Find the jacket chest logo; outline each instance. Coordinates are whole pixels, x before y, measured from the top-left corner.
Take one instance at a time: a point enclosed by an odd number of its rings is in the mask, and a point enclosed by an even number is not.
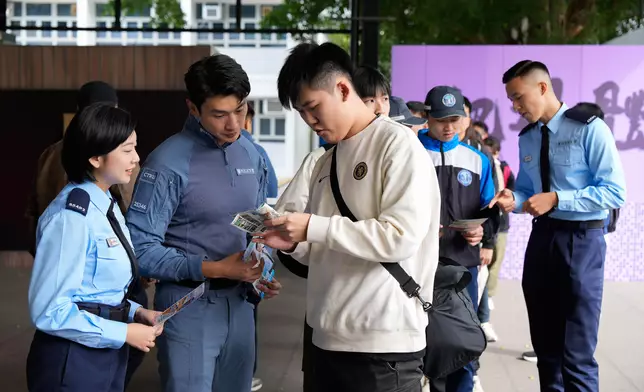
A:
[[[463,170],[460,170],[457,176],[457,178],[458,182],[464,186],[468,186],[471,185],[472,181],[472,173],[465,169],[461,169]]]
[[[255,172],[254,168],[238,168],[237,167],[236,172],[238,176],[249,175],[254,175],[255,173]]]
[[[365,162],[359,162],[355,167],[353,173],[354,178],[357,180],[362,180],[366,175],[368,171],[368,168]]]

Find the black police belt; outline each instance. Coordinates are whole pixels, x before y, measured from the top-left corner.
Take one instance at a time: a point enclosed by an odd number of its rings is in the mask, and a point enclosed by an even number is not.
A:
[[[76,303],[79,309],[98,316],[105,319],[127,323],[129,320],[129,314],[131,307],[131,305],[129,301],[124,300],[121,304],[114,306],[96,303],[80,302]]]
[[[548,225],[549,227],[554,229],[573,230],[580,230],[597,229],[605,227],[605,222],[602,220],[576,221],[565,220],[557,219],[546,216],[541,216],[533,219],[533,223],[536,224]]]

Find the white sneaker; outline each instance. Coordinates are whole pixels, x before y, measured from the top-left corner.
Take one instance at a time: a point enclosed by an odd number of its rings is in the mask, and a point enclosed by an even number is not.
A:
[[[262,380],[259,378],[253,378],[252,381],[251,392],[257,391],[261,389],[263,386]]]
[[[488,323],[482,323],[481,326],[488,342],[494,342],[498,341],[498,336],[494,330],[491,324],[492,323],[486,322]]]
[[[430,392],[429,379],[425,376],[424,375],[421,382],[422,392]]]
[[[474,376],[473,380],[474,382],[473,388],[473,392],[484,392],[484,390],[482,387],[482,385],[479,376]]]
[[[494,310],[495,308],[493,300],[491,297],[488,297],[488,307],[490,311]]]

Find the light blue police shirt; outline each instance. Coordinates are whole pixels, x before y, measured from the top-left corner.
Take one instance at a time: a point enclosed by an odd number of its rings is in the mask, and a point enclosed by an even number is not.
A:
[[[559,202],[549,216],[556,219],[576,221],[599,220],[607,219],[608,209],[622,207],[626,197],[625,176],[613,135],[605,122],[598,118],[586,123],[566,117],[564,113],[569,108],[563,103],[561,108],[547,124],[550,133],[549,148],[551,191],[556,192]],[[520,212],[525,201],[535,194],[542,192],[540,172],[541,128],[543,124],[538,122],[519,137],[520,168],[516,182],[514,194],[516,207],[515,212]]]
[[[47,208],[39,219],[36,236],[36,254],[28,294],[30,313],[31,318],[37,329],[49,334],[63,338],[94,348],[121,348],[126,341],[127,323],[108,320],[79,309],[75,303],[82,302],[96,303],[115,306],[122,302],[132,277],[130,262],[127,253],[114,232],[106,216],[111,203],[111,195],[90,181],[80,185],[68,184]],[[89,194],[89,202],[84,203],[67,198],[74,188],[80,188]],[[131,243],[130,236],[120,209],[115,207],[114,212],[124,233]],[[131,307],[129,315],[130,322],[140,305],[130,301]]]

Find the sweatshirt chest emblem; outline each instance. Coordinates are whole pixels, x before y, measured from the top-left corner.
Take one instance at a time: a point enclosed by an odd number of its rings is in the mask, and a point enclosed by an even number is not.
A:
[[[368,171],[368,168],[365,162],[359,162],[355,167],[353,173],[354,178],[357,180],[362,180],[366,175]]]
[[[457,178],[458,182],[467,187],[468,186],[472,183],[472,173],[465,169],[461,169],[463,170],[460,170],[457,176]]]

